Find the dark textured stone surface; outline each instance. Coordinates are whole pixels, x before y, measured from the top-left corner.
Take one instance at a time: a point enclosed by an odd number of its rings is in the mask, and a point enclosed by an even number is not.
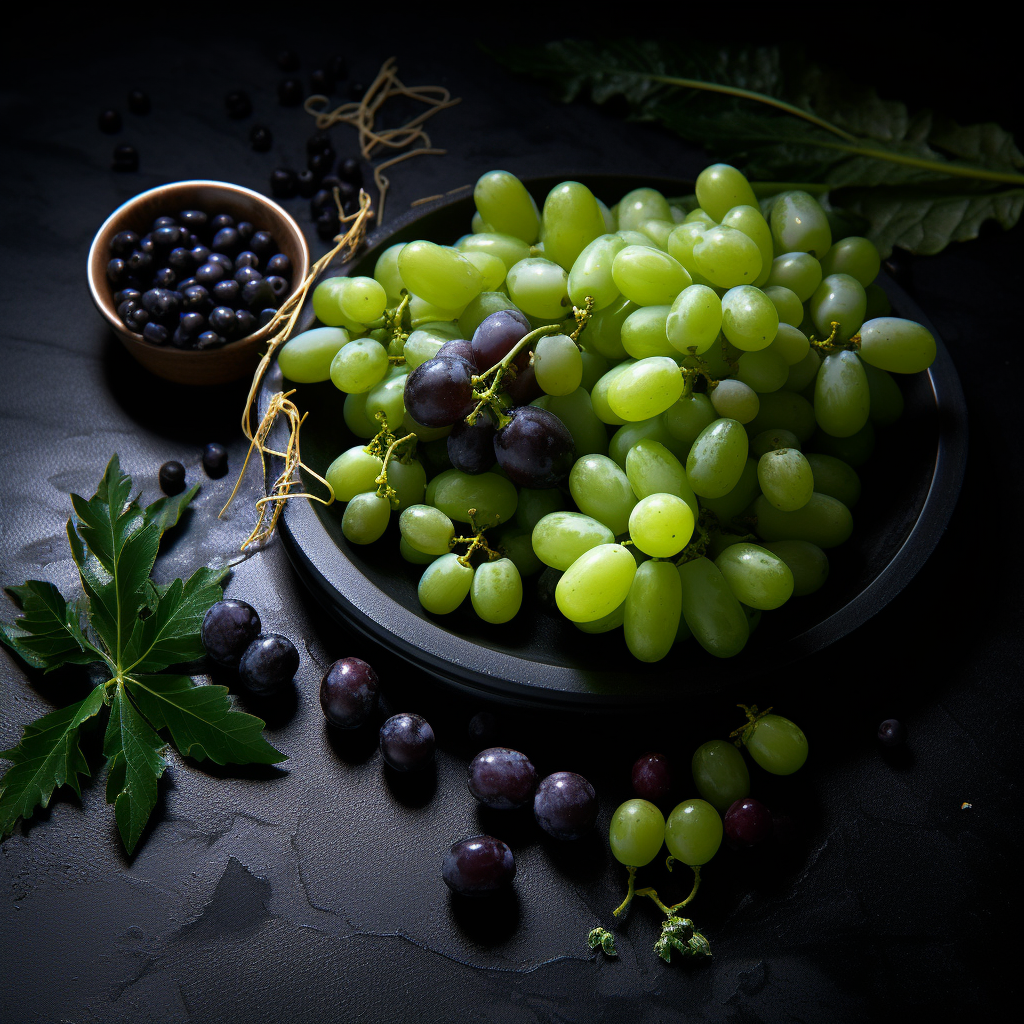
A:
[[[238,565],[226,593],[255,605],[266,629],[292,637],[302,658],[294,683],[270,701],[248,695],[222,670],[207,677],[230,685],[240,706],[267,719],[269,739],[291,757],[281,767],[255,770],[196,767],[171,752],[156,811],[134,857],[124,857],[99,778],[86,786],[81,802],[64,792],[1,845],[0,1020],[99,1022],[340,1020],[501,1021],[859,1021],[929,1011],[935,1020],[979,1011],[1020,988],[1009,960],[1018,901],[1021,632],[1016,512],[1021,506],[1019,431],[1021,228],[910,262],[904,283],[936,323],[960,370],[971,413],[971,449],[963,495],[946,535],[927,565],[881,616],[784,677],[767,670],[730,698],[695,702],[683,721],[618,722],[498,713],[498,741],[526,752],[540,772],[576,770],[594,782],[602,802],[596,833],[574,844],[543,836],[527,813],[487,811],[466,790],[467,720],[480,710],[344,635],[298,587],[279,543]],[[3,97],[8,150],[0,172],[3,390],[0,405],[0,584],[43,577],[72,593],[75,579],[64,533],[71,491],[90,493],[114,450],[148,500],[156,499],[159,464],[177,458],[203,489],[157,563],[162,580],[234,551],[249,529],[255,474],[224,522],[215,518],[235,479],[202,475],[202,445],[223,440],[235,469],[246,453],[237,422],[247,385],[197,391],[156,382],[131,362],[92,308],[85,284],[85,255],[94,231],[115,205],[159,181],[211,176],[267,191],[273,166],[301,164],[312,121],[277,104],[274,53],[287,41],[311,68],[324,42],[312,23],[283,37],[177,44],[185,74],[170,84],[138,55],[111,62],[117,38],[88,32],[43,64],[19,64]],[[636,905],[617,930],[618,961],[589,953],[584,936],[621,900],[625,875],[608,854],[604,831],[617,802],[630,796],[629,766],[644,749],[666,750],[683,778],[694,746],[740,725],[732,702],[770,704],[799,722],[811,740],[811,760],[796,777],[776,780],[752,769],[753,792],[781,818],[777,837],[751,852],[722,851],[708,869],[691,913],[716,954],[702,964],[666,966],[651,953],[659,923],[653,905]],[[513,81],[465,42],[453,61],[412,34],[348,51],[353,77],[367,82],[393,50],[406,83],[446,83],[464,102],[429,122],[432,139],[450,153],[394,168],[390,207],[460,186],[497,165],[524,175],[600,171],[693,176],[704,157],[650,126],[625,124],[594,108],[552,106],[538,88]],[[510,843],[519,871],[509,896],[465,906],[444,889],[439,859],[455,840],[484,831]],[[377,668],[384,697],[375,721],[349,735],[328,731],[317,699],[320,676],[341,656],[362,656]],[[22,726],[81,691],[87,681],[71,670],[40,678],[0,650],[0,749],[15,745]],[[382,770],[375,733],[389,713],[422,712],[438,733],[437,766],[412,779]],[[126,118],[122,138],[141,152],[140,172],[115,175],[95,113],[139,85],[153,97],[150,116]],[[250,150],[247,124],[226,119],[219,97],[243,86],[276,142],[269,155]],[[874,739],[879,722],[891,716],[908,725],[907,747],[884,752]],[[667,898],[689,887],[657,866],[646,876]],[[321,254],[306,200],[286,201]],[[341,157],[355,152],[354,135],[337,130]]]

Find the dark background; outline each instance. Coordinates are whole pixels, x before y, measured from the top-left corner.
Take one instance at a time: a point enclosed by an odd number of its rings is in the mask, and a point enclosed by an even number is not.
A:
[[[300,588],[278,543],[238,566],[227,592],[257,606],[266,628],[293,637],[303,658],[291,692],[269,703],[235,692],[241,706],[267,719],[269,739],[291,757],[278,771],[209,770],[170,755],[159,804],[134,858],[125,857],[98,778],[77,798],[64,792],[0,846],[2,878],[0,1020],[97,1022],[338,1020],[507,1021],[846,1021],[904,1016],[911,1008],[942,1021],[1020,991],[1011,955],[1019,906],[1020,610],[1018,527],[1021,232],[988,227],[979,240],[899,263],[899,279],[935,323],[959,370],[970,412],[970,451],[964,486],[948,530],[927,565],[882,614],[831,648],[781,672],[769,665],[741,691],[686,704],[670,718],[629,721],[498,712],[500,739],[526,750],[541,771],[578,770],[595,781],[603,809],[594,837],[572,845],[549,841],[524,817],[481,814],[464,787],[472,704],[344,634]],[[522,176],[605,171],[695,177],[707,156],[652,126],[628,124],[588,105],[559,106],[534,84],[512,79],[473,44],[474,32],[380,12],[321,14],[304,10],[219,23],[183,11],[159,21],[42,24],[9,47],[2,92],[5,157],[0,163],[2,415],[0,485],[0,584],[44,577],[71,594],[75,579],[64,533],[71,491],[90,494],[113,451],[151,501],[160,463],[178,458],[204,487],[157,567],[166,579],[235,550],[251,524],[245,500],[221,523],[215,518],[245,454],[238,419],[247,385],[197,391],[162,384],[132,364],[90,304],[84,257],[96,228],[118,203],[162,181],[212,176],[264,191],[274,166],[300,164],[310,120],[277,104],[275,52],[287,45],[301,53],[304,74],[340,51],[363,84],[392,53],[407,84],[445,84],[463,103],[429,121],[431,139],[449,155],[412,161],[392,170],[391,213],[501,166]],[[736,701],[771,704],[805,728],[813,750],[806,768],[789,780],[753,775],[754,792],[774,809],[783,826],[768,845],[744,855],[720,852],[691,911],[715,950],[712,961],[668,966],[655,958],[656,908],[638,904],[618,931],[618,961],[589,954],[584,935],[621,900],[625,875],[606,851],[607,819],[628,792],[628,765],[646,748],[674,755],[684,782],[692,748],[739,725]],[[793,15],[808,53],[917,106],[928,104],[967,122],[994,119],[1022,133],[1010,43],[961,30],[943,41],[873,22],[832,30]],[[436,771],[416,781],[383,773],[374,735],[330,736],[316,700],[320,675],[335,657],[361,655],[379,668],[388,711],[417,710],[431,718],[440,740]],[[510,842],[520,869],[513,896],[464,906],[440,882],[439,859],[450,842],[483,829]],[[79,695],[88,682],[73,671],[40,678],[0,652],[0,749],[15,745],[24,724]],[[233,473],[216,482],[202,476],[201,445],[213,439],[229,444]],[[730,42],[800,42],[793,25],[731,27]],[[894,715],[908,724],[908,748],[888,755],[874,741],[878,721]],[[246,88],[256,109],[248,121],[228,120],[221,99],[230,88]],[[109,154],[119,141],[140,149],[139,173],[113,174]],[[114,139],[96,130],[96,114],[108,105],[121,109],[126,126]],[[154,111],[144,119],[128,115],[124,96],[134,86],[150,92]],[[255,121],[275,132],[272,153],[253,154],[246,139]],[[533,37],[535,22],[515,19],[508,35],[479,34],[491,43]],[[303,199],[285,202],[321,255]],[[654,869],[650,878],[667,899],[685,883]],[[551,38],[585,28],[547,18],[541,26]],[[356,154],[355,133],[335,127],[336,149]]]

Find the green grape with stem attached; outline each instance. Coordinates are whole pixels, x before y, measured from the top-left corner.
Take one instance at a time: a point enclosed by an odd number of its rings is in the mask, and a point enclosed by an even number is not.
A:
[[[724,814],[735,801],[750,795],[750,782],[749,771],[741,753],[732,743],[724,740],[711,740],[699,746],[693,756],[691,763],[692,778],[702,799],[711,804],[719,814]]]
[[[860,329],[860,344],[858,351],[861,359],[875,367],[893,373],[913,373],[922,371],[930,367],[936,356],[936,341],[927,329],[914,321],[893,317],[881,317],[865,322]]]
[[[579,348],[573,340],[564,334],[545,336],[539,339],[534,350],[533,362],[537,383],[548,395],[563,396],[571,394],[579,388],[582,380],[583,364]]]
[[[718,811],[707,801],[696,798],[679,803],[671,812],[666,823],[665,841],[672,856],[678,861],[692,867],[704,865],[714,857],[720,847],[723,836],[723,823]]]
[[[564,572],[585,552],[602,544],[614,543],[614,535],[608,526],[591,517],[577,512],[557,511],[544,515],[533,528],[532,537],[533,551],[544,564]]]
[[[591,548],[578,558],[561,577],[556,586],[555,595],[558,608],[569,620],[576,622],[588,622],[607,616],[625,600],[637,568],[637,563],[627,548],[615,543],[607,543]]]
[[[481,564],[474,572],[470,592],[472,606],[477,615],[486,622],[500,624],[510,621],[519,611],[523,598],[523,588],[521,576],[515,564],[507,556],[499,559]]]
[[[741,542],[729,546],[715,558],[715,562],[733,593],[744,606],[760,610],[771,610],[782,606],[794,593],[794,581],[792,572],[783,560],[765,548],[755,544]]]
[[[806,761],[808,754],[808,742],[802,730],[791,721],[779,715],[767,714],[757,719],[751,730],[745,731],[742,738],[745,747],[757,764],[765,770],[775,775],[789,775],[798,770]]]
[[[355,446],[340,454],[328,467],[325,478],[332,487],[336,500],[343,502],[347,502],[360,493],[377,490],[376,480],[383,467],[383,459],[367,452],[363,446]]]
[[[349,332],[339,327],[321,327],[306,331],[290,339],[278,352],[278,364],[284,377],[296,383],[315,383],[330,379],[330,370],[334,357],[350,340]]]
[[[793,540],[765,542],[763,546],[781,559],[789,568],[793,576],[794,583],[793,596],[804,596],[814,593],[822,587],[828,578],[829,570],[828,557],[820,547],[807,541]]]
[[[681,582],[675,566],[669,561],[648,560],[639,565],[625,601],[623,624],[625,641],[629,650],[638,660],[648,663],[657,662],[667,655],[676,641],[681,615]]]
[[[461,605],[470,591],[474,574],[473,568],[464,565],[453,552],[441,556],[427,566],[418,584],[418,597],[425,610],[434,614],[449,614]]]
[[[758,480],[764,496],[775,508],[785,512],[793,512],[807,504],[816,488],[814,475],[807,457],[797,448],[779,448],[764,453],[758,461]]]
[[[390,520],[391,506],[388,499],[378,496],[374,491],[367,491],[355,495],[347,504],[342,519],[342,533],[350,542],[362,545],[372,543],[382,536]]]
[[[815,380],[814,395],[814,411],[817,422],[822,431],[837,437],[848,437],[858,432],[868,421],[870,409],[870,392],[867,378],[862,362],[854,352],[847,349],[825,356]]]
[[[809,302],[809,311],[816,329],[823,338],[831,335],[833,322],[839,324],[836,336],[839,341],[848,341],[863,325],[866,307],[866,296],[863,285],[852,276],[845,274],[831,274],[823,279]]]
[[[392,458],[388,463],[388,485],[395,490],[396,510],[400,512],[423,501],[426,483],[426,471],[419,459],[403,457],[403,459]]]
[[[665,832],[665,820],[661,811],[651,802],[641,799],[631,799],[620,805],[613,814],[609,829],[609,842],[614,857],[625,866],[636,868],[647,866],[658,854],[664,844]]]

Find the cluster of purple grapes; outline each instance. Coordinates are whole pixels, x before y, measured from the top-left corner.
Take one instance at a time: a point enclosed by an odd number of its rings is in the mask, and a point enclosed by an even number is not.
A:
[[[234,599],[226,599],[212,605],[205,615],[201,629],[201,637],[204,648],[211,659],[224,667],[237,668],[241,682],[253,693],[260,696],[268,696],[275,693],[292,680],[299,665],[299,654],[293,643],[284,635],[262,632],[260,617],[254,608],[246,602]]]

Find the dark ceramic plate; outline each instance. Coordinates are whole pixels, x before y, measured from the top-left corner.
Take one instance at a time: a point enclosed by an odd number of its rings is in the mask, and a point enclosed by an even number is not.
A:
[[[341,531],[342,506],[325,507],[302,500],[286,503],[282,533],[288,553],[300,577],[330,612],[354,630],[442,680],[461,689],[520,704],[605,709],[663,702],[727,687],[762,671],[766,663],[776,666],[802,659],[852,631],[881,609],[909,582],[934,548],[948,522],[960,488],[966,456],[966,411],[962,391],[948,352],[937,335],[938,355],[930,371],[899,379],[907,406],[900,423],[881,432],[872,460],[860,470],[864,493],[854,512],[855,530],[848,543],[830,552],[831,577],[820,591],[767,614],[742,653],[729,661],[714,659],[692,641],[653,666],[638,662],[628,653],[620,631],[597,636],[584,634],[566,620],[547,611],[537,596],[536,577],[526,581],[524,606],[513,623],[499,627],[481,623],[467,603],[453,615],[436,617],[423,612],[415,593],[420,571],[399,557],[396,516],[383,540],[366,548],[349,545]],[[363,255],[346,268],[346,273],[370,275],[379,252],[391,244],[423,238],[450,243],[467,231],[474,208],[470,195],[412,211],[372,236]],[[309,416],[302,430],[302,459],[321,474],[341,451],[358,442],[344,427],[339,393],[330,383],[301,386],[295,399]],[[580,179],[609,204],[634,187],[652,185],[671,195],[689,191],[681,182],[584,174]],[[879,282],[889,295],[895,313],[923,323],[936,334],[925,315],[901,289],[883,275]],[[282,384],[275,362],[261,391],[261,406]],[[526,182],[539,202],[564,177]],[[301,326],[313,323],[311,308]]]

